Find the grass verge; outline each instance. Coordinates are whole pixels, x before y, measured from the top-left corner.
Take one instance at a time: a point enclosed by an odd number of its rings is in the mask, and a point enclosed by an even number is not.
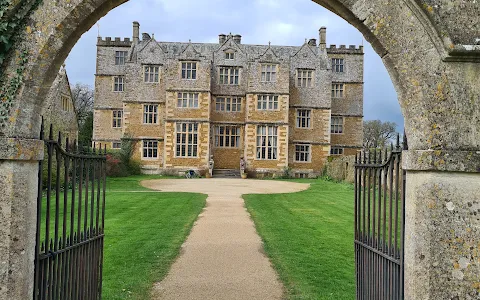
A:
[[[353,300],[355,296],[354,249],[354,193],[352,185],[331,182],[320,180],[294,180],[295,182],[310,183],[312,188],[302,192],[291,194],[259,195],[244,195],[246,206],[254,221],[258,232],[263,239],[265,251],[271,260],[286,288],[288,299],[343,300]]]

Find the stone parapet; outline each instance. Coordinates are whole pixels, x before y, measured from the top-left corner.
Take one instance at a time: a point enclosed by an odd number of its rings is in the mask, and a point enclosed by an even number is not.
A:
[[[108,47],[108,46],[115,47],[131,47],[132,43],[130,39],[131,38],[125,38],[122,40],[121,38],[117,37],[115,37],[113,41],[111,37],[107,37],[104,39],[101,38],[103,37],[98,37],[97,40],[97,46],[101,46]]]
[[[346,45],[340,45],[337,49],[337,45],[333,44],[328,48],[326,48],[328,54],[358,54],[363,55],[364,53],[363,48],[364,50],[364,46],[359,46],[351,45],[347,48]]]

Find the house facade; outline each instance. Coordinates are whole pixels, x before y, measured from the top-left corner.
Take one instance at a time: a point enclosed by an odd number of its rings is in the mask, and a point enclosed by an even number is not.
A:
[[[58,138],[58,133],[61,132],[63,140],[68,137],[70,142],[74,142],[78,137],[78,123],[70,85],[65,66],[62,66],[59,71],[50,89],[46,99],[46,108],[42,115],[44,123],[47,128],[46,132],[48,132],[48,126],[52,125],[53,132],[55,138]]]
[[[140,24],[133,22],[133,38],[97,38],[97,65],[95,87],[94,127],[93,140],[113,149],[120,148],[122,138],[131,139],[135,145],[135,159],[141,161],[144,171],[150,173],[175,173],[191,169],[206,170],[212,158],[216,169],[239,169],[240,158],[244,158],[249,173],[281,173],[287,167],[298,177],[319,175],[328,156],[354,154],[362,147],[363,129],[363,46],[326,46],[326,28],[320,28],[320,44],[314,38],[299,46],[243,45],[240,35],[219,35],[219,43],[197,43],[157,42],[154,37],[144,33],[140,39]]]

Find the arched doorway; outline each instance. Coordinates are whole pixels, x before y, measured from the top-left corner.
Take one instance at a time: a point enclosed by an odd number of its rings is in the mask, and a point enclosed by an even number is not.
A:
[[[476,45],[480,28],[480,22],[473,22],[480,14],[480,7],[478,3],[461,4],[454,6],[445,4],[431,5],[430,1],[408,0],[392,3],[372,1],[315,0],[321,5],[336,13],[361,31],[384,61],[397,91],[404,116],[410,149],[405,155],[404,166],[407,170],[406,299],[446,299],[478,296],[477,278],[480,274],[477,251],[479,231],[478,207],[479,199],[480,142],[479,75],[480,47]],[[126,0],[77,0],[67,3],[46,2],[36,6],[22,2],[10,8],[12,12],[20,8],[32,11],[30,16],[19,16],[28,23],[17,32],[18,37],[5,62],[0,127],[2,145],[0,170],[3,177],[0,186],[5,192],[0,199],[10,213],[4,213],[5,254],[9,262],[2,270],[6,277],[7,287],[2,291],[20,299],[26,299],[30,296],[35,225],[33,220],[36,191],[37,160],[42,156],[42,144],[35,140],[38,136],[42,103],[60,66],[79,37],[101,17]],[[456,263],[463,257],[470,261],[465,268],[458,269]]]

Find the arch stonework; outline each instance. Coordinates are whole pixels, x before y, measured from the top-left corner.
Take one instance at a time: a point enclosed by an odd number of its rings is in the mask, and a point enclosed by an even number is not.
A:
[[[407,170],[406,247],[405,259],[406,267],[405,299],[478,299],[480,290],[480,144],[480,45],[475,45],[480,37],[480,2],[470,1],[454,4],[449,0],[313,0],[319,4],[334,12],[360,30],[384,61],[396,89],[405,121],[406,132],[409,139],[409,150],[404,153],[404,166]],[[10,108],[0,103],[0,112],[8,110],[8,119],[0,121],[0,240],[0,299],[28,299],[32,296],[33,260],[35,228],[38,161],[43,155],[43,143],[38,141],[43,102],[59,68],[80,36],[109,11],[128,0],[74,0],[68,1],[44,0],[29,17],[9,57],[3,66],[5,76],[13,76],[19,67],[21,53],[28,53],[23,82]]]

